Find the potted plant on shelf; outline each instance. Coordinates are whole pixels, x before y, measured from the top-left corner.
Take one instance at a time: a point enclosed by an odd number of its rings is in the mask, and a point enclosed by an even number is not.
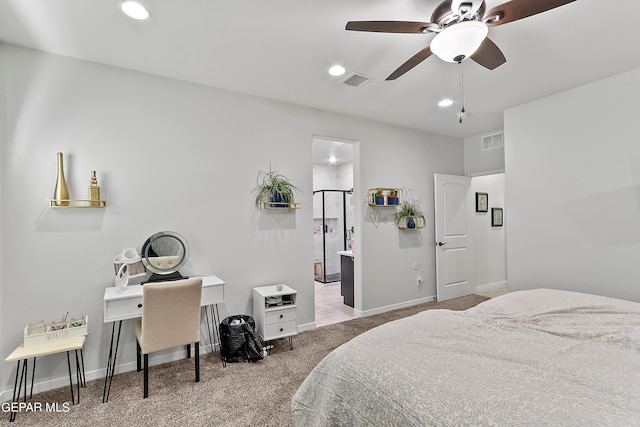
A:
[[[387,199],[389,205],[398,205],[399,201],[398,194],[397,190],[391,190],[389,194]]]
[[[374,201],[375,205],[384,205],[384,195],[382,190],[381,189],[377,189],[374,195]]]
[[[416,203],[406,201],[402,203],[400,210],[396,213],[396,223],[399,228],[416,229],[416,219],[423,220],[424,216]]]
[[[255,197],[255,204],[256,208],[261,209],[265,206],[269,206],[279,208],[289,208],[294,201],[294,193],[298,192],[299,188],[292,184],[288,178],[270,167],[269,171],[259,171],[257,178],[257,185],[253,190]]]

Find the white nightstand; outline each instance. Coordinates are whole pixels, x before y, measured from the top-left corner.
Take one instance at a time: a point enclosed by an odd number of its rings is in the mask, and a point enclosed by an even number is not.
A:
[[[253,314],[256,325],[256,330],[265,342],[276,339],[288,337],[289,339],[290,349],[293,349],[292,341],[292,337],[297,334],[297,307],[296,303],[297,291],[283,284],[282,289],[278,290],[277,285],[268,285],[270,286],[257,287],[253,289]]]

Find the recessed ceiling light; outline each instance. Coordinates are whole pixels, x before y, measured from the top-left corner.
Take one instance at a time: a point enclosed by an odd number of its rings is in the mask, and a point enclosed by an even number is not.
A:
[[[142,4],[134,1],[123,1],[120,6],[122,11],[128,16],[135,19],[140,20],[144,20],[149,18],[150,14],[149,10],[145,8]]]
[[[453,101],[450,99],[443,99],[437,104],[441,107],[445,107],[449,106],[453,104]]]
[[[329,74],[333,76],[339,76],[343,75],[346,71],[347,70],[343,67],[339,65],[333,65],[329,70]]]
[[[331,156],[329,159],[329,161],[331,164],[335,164],[337,161],[337,160],[335,156]]]

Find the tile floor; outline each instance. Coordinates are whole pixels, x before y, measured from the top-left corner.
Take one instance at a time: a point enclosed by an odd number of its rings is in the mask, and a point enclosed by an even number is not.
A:
[[[317,327],[340,322],[352,319],[356,317],[353,313],[353,308],[348,306],[343,303],[343,298],[340,292],[340,282],[323,283],[315,281],[315,321]]]

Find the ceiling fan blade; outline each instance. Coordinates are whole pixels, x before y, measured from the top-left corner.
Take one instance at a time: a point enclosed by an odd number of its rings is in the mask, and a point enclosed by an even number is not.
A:
[[[390,75],[386,80],[394,80],[401,76],[413,68],[432,55],[431,49],[428,45],[427,47],[423,49],[417,53],[403,64]]]
[[[392,33],[416,33],[420,34],[430,31],[430,28],[437,28],[436,24],[425,22],[397,21],[349,21],[346,25],[346,30],[355,31],[377,32]]]
[[[511,0],[494,7],[483,17],[483,21],[490,27],[504,24],[531,16],[565,5],[576,0]]]
[[[476,52],[470,58],[487,69],[492,70],[505,63],[506,59],[502,52],[497,45],[488,38],[486,38]]]

